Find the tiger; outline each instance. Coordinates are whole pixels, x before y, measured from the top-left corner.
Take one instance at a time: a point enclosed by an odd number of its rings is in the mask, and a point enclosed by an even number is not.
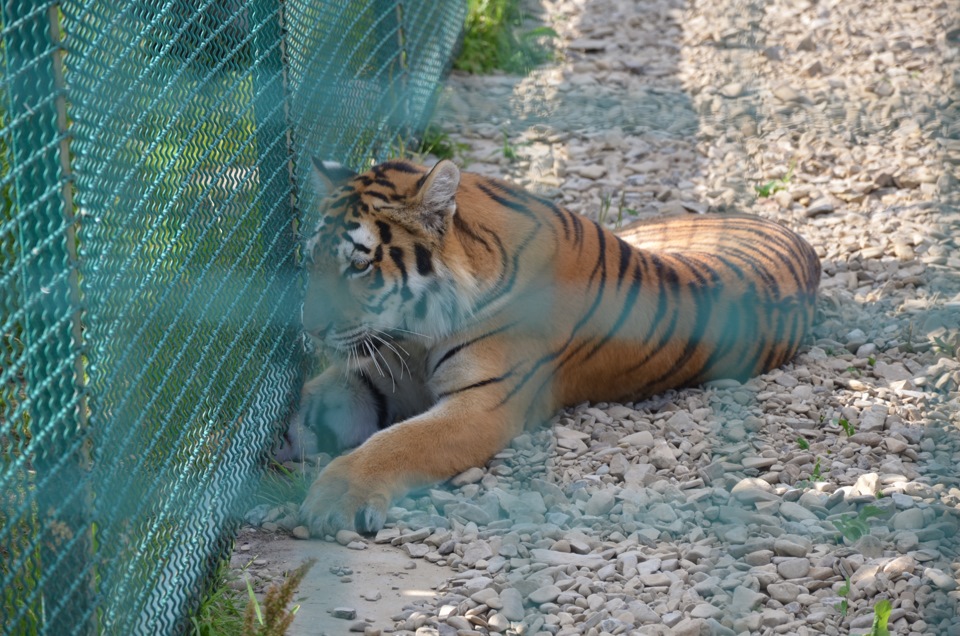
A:
[[[384,527],[389,506],[410,491],[444,481],[472,467],[482,466],[526,428],[547,422],[562,407],[583,403],[639,400],[665,391],[724,378],[744,380],[787,363],[796,354],[813,320],[821,268],[813,247],[796,233],[772,221],[743,214],[695,214],[638,221],[616,232],[506,181],[465,172],[446,159],[429,168],[402,159],[384,162],[361,174],[313,158],[310,170],[315,188],[321,192],[316,230],[303,243],[305,290],[301,316],[304,333],[330,360],[325,370],[304,385],[300,405],[290,423],[279,458],[316,453],[322,442],[341,453],[321,470],[300,507],[300,518],[314,537],[347,529],[371,535]]]

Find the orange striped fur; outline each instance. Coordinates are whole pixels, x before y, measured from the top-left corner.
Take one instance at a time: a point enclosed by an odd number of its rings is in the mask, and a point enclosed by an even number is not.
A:
[[[821,266],[811,247],[795,233],[773,222],[745,215],[687,216],[637,223],[615,233],[508,183],[460,171],[446,160],[431,170],[407,162],[388,162],[358,176],[316,165],[316,181],[328,191],[319,228],[306,244],[308,281],[303,320],[305,330],[338,361],[308,384],[281,457],[315,451],[320,440],[353,450],[329,463],[312,486],[300,512],[315,535],[351,526],[369,533],[382,527],[390,501],[412,488],[449,478],[467,468],[483,464],[525,428],[546,422],[560,407],[586,401],[628,400],[717,378],[744,379],[782,364],[795,354],[812,322]]]

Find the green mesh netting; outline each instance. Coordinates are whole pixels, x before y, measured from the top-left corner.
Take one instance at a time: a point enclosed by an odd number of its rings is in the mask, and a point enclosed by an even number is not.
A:
[[[275,1],[39,2],[35,0],[3,3],[0,147],[0,357],[0,629],[5,633],[166,633],[180,631],[215,561],[228,544],[243,495],[249,493],[298,394],[301,379],[298,334],[300,282],[296,269],[297,218],[312,199],[297,168],[309,153],[357,166],[384,157],[423,126],[462,25],[464,3]]]

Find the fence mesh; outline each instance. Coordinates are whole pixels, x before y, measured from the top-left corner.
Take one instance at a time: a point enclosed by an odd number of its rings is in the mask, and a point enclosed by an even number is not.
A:
[[[0,129],[0,321],[2,328],[0,387],[0,587],[0,624],[4,633],[164,633],[180,631],[212,565],[226,548],[240,499],[252,489],[301,382],[298,335],[300,282],[295,263],[297,218],[312,198],[296,168],[308,153],[358,166],[384,157],[423,126],[463,22],[464,7],[459,3],[221,0],[148,3],[88,1],[3,3]]]

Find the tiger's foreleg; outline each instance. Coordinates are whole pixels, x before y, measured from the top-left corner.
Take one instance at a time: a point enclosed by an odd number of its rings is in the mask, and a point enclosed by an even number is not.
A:
[[[423,414],[376,433],[357,449],[332,461],[313,484],[301,508],[301,516],[315,537],[353,526],[360,532],[372,533],[382,528],[391,502],[413,488],[444,480],[472,466],[481,465],[505,446],[519,430],[506,412],[491,409],[490,400],[463,397],[444,401]]]
[[[482,361],[463,360],[440,371],[445,390],[434,388],[438,397],[437,403],[427,411],[374,434],[358,448],[333,460],[322,472],[312,486],[301,508],[301,517],[315,536],[334,533],[339,529],[353,527],[361,532],[372,533],[383,527],[390,503],[412,489],[445,480],[471,467],[482,465],[503,448],[523,429],[525,420],[530,418],[530,400],[515,392],[514,376],[497,368],[502,365],[484,365]]]

